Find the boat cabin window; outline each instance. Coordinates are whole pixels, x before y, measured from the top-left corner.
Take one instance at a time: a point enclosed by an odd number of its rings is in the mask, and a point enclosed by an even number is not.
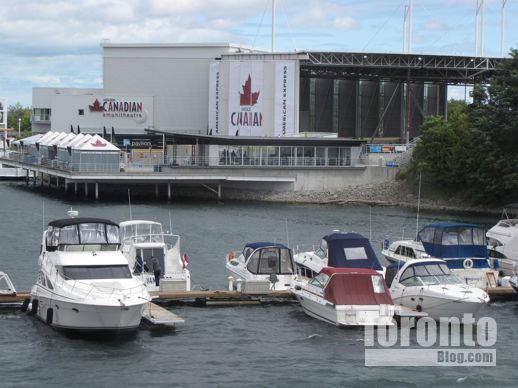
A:
[[[63,266],[63,272],[65,279],[70,280],[104,279],[126,279],[131,278],[130,270],[128,265],[110,265],[106,266]]]
[[[351,247],[349,248],[344,248],[344,252],[346,260],[367,260],[368,258],[367,254],[364,248],[365,247]]]
[[[316,255],[322,259],[324,259],[327,257],[327,253],[328,245],[326,240],[324,239],[322,239],[321,244],[314,252]]]
[[[381,275],[372,275],[371,278],[373,289],[375,293],[385,293],[384,281]]]
[[[48,227],[46,240],[47,244],[47,249],[52,248],[57,249],[55,248],[61,245],[99,244],[119,244],[119,231],[118,226],[101,223],[80,223],[82,224],[70,225],[59,228],[51,226]]]
[[[401,245],[396,249],[395,254],[396,254],[411,258],[415,258],[416,257],[414,251],[411,247],[401,246]]]
[[[308,284],[321,288],[324,288],[327,283],[329,279],[329,277],[327,274],[321,273],[317,275],[309,280]]]
[[[414,265],[406,269],[401,276],[399,282],[406,286],[438,285],[439,284],[457,284],[462,283],[458,277],[451,273],[446,264],[433,263],[435,264]]]
[[[288,248],[281,248],[273,247],[271,248],[263,248],[255,250],[250,257],[247,263],[247,270],[253,274],[270,274],[274,273],[279,274],[290,274],[294,273],[291,252]]]
[[[250,247],[245,247],[243,251],[243,254],[245,261],[249,258],[250,255],[253,251],[254,250]]]

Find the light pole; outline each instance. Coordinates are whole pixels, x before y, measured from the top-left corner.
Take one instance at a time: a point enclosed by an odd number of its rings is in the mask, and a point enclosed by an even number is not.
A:
[[[18,136],[20,139],[21,135],[21,118],[18,118]]]

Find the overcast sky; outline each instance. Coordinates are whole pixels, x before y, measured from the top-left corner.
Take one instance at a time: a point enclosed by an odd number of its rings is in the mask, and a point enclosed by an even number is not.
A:
[[[263,49],[271,49],[271,0],[0,0],[0,97],[7,97],[9,106],[19,102],[25,106],[31,106],[31,87],[102,87],[102,61],[100,44],[105,40],[115,43],[197,43],[208,42],[231,43]],[[276,0],[276,51],[309,50],[322,51],[403,52],[403,21],[405,6],[409,0]],[[475,15],[476,0],[414,0],[412,53],[430,54],[474,55]],[[500,56],[500,20],[502,0],[485,0],[485,55]],[[505,8],[505,26],[504,53],[518,46],[518,0],[507,0]]]

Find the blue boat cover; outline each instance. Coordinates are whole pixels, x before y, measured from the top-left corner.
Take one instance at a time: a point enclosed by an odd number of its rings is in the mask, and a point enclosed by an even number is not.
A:
[[[245,249],[247,247],[254,249],[253,250],[260,248],[269,247],[276,247],[289,249],[285,245],[280,243],[266,242],[255,242],[253,243],[249,243],[245,245]]]
[[[328,266],[339,268],[365,268],[377,270],[381,270],[382,267],[368,239],[357,233],[333,233],[322,238],[327,242],[328,254]],[[361,253],[353,248],[364,248]]]
[[[417,240],[422,242],[424,248],[427,254],[433,257],[445,259],[450,258],[488,258],[488,253],[485,235],[485,229],[477,225],[456,223],[438,223],[426,225],[418,234]]]

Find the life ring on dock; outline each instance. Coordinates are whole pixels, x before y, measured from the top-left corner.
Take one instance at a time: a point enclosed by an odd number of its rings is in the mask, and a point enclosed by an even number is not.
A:
[[[473,264],[474,264],[472,259],[468,258],[463,261],[463,265],[465,269],[469,269],[473,268]]]
[[[232,261],[235,257],[234,251],[233,253],[232,251],[228,253],[227,258],[228,261]]]

